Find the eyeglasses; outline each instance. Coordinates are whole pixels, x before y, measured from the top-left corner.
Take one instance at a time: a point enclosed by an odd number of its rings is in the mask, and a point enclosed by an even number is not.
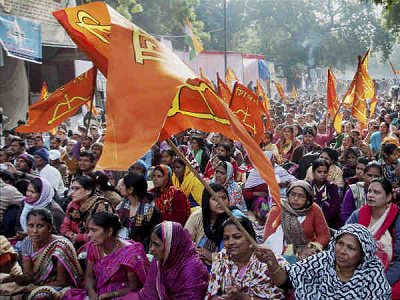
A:
[[[295,192],[290,192],[289,195],[289,197],[296,198],[298,198],[300,200],[305,200],[307,199],[306,195],[302,194],[294,193]]]

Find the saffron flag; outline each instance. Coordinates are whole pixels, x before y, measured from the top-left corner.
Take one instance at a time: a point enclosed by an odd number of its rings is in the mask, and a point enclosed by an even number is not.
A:
[[[43,82],[43,83],[40,96],[39,101],[43,100],[43,101],[47,100],[48,96],[49,98],[49,93],[48,88],[46,82]]]
[[[297,92],[293,84],[292,88],[293,92],[292,90],[292,96],[296,101],[298,97]]]
[[[210,80],[208,78],[203,72],[203,71],[201,67],[199,67],[200,74],[200,78],[207,83],[210,87],[214,88],[214,86]]]
[[[225,103],[230,104],[231,96],[231,92],[227,85],[220,79],[218,72],[217,73],[218,91],[218,95],[223,99]]]
[[[336,89],[337,80],[333,73],[330,69],[328,69],[327,88],[327,105],[330,116],[331,121],[334,121],[334,126],[337,132],[341,134],[341,130],[342,114],[337,110],[339,110],[339,106]]]
[[[266,112],[269,112],[270,108],[270,101],[261,84],[259,79],[257,79],[257,83],[256,92],[257,96],[262,97],[262,103],[264,108]]]
[[[232,80],[239,81],[239,80],[232,69],[229,66],[225,75],[225,82],[227,86],[228,86],[230,91],[232,91]]]
[[[192,28],[187,16],[186,20],[185,29],[186,36],[185,39],[186,44],[189,46],[189,54],[190,60],[193,60],[196,56],[198,54],[204,50],[203,46],[202,45],[198,40],[194,34]]]
[[[283,88],[281,84],[275,81],[276,82],[274,82],[279,95],[280,95],[280,97],[286,102],[284,103],[288,103],[288,101],[285,96]]]
[[[35,108],[41,103],[41,102],[47,100],[47,99],[49,96],[47,85],[45,82],[43,82],[39,99],[37,102],[29,106],[29,117],[26,126],[29,126],[33,124],[41,114],[42,112],[39,108],[39,110]]]
[[[55,91],[48,97],[46,101],[39,101],[29,107],[29,114],[34,116],[34,120],[30,121],[24,126],[19,126],[15,131],[25,133],[38,132],[44,132],[49,131],[59,125],[77,112],[80,107],[92,99],[94,93],[97,71],[94,67],[66,84]]]
[[[399,71],[395,69],[395,68],[391,61],[389,61],[392,69],[395,75],[396,74],[400,74],[400,69]]]
[[[229,107],[231,110],[237,117],[246,129],[251,135],[253,137],[257,144],[259,144],[263,138],[264,134],[264,128],[263,124],[262,115],[265,115],[265,111],[262,105],[257,96],[251,91],[244,86],[236,82],[234,88],[232,95],[231,101]]]

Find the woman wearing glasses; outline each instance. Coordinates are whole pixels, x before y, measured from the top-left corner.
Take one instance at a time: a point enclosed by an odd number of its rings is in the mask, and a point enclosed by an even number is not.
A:
[[[314,203],[314,192],[311,186],[307,181],[300,180],[291,183],[286,192],[287,198],[281,198],[282,209],[280,213],[277,206],[273,206],[268,216],[264,231],[264,239],[266,244],[270,246],[275,253],[285,255],[290,263],[297,260],[301,260],[322,250],[328,243],[330,236],[329,229],[323,213],[320,207]],[[275,224],[277,220],[279,223]]]

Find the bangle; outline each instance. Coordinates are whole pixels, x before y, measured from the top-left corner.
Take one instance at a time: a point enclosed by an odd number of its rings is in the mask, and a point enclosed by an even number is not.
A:
[[[114,291],[113,296],[113,298],[118,298],[118,291]]]
[[[279,264],[278,267],[276,270],[277,271],[271,272],[269,274],[270,276],[275,274],[279,272],[281,270],[281,266]]]

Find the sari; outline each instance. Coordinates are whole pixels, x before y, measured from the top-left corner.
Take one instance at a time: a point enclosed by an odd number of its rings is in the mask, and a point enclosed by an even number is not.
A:
[[[121,248],[114,252],[102,258],[98,246],[93,245],[92,240],[88,244],[87,253],[87,260],[94,263],[93,269],[96,279],[96,291],[98,295],[113,292],[128,287],[128,281],[127,272],[134,272],[138,277],[141,283],[145,284],[149,263],[146,255],[141,244],[136,242]],[[85,299],[87,294],[85,289],[73,289],[68,291],[64,299],[67,300],[76,300]],[[121,299],[124,297],[112,298],[115,299]]]
[[[23,256],[31,257],[33,265],[33,282],[29,285],[25,286],[21,286],[14,282],[4,284],[0,284],[0,295],[4,296],[14,296],[10,299],[58,299],[63,299],[63,297],[70,287],[64,287],[46,286],[46,284],[56,280],[57,274],[57,265],[60,261],[70,276],[71,281],[75,287],[79,286],[83,278],[83,273],[77,258],[75,250],[71,242],[67,239],[63,237],[59,237],[47,245],[33,253],[33,247],[31,237],[26,237],[22,242],[21,247]]]
[[[188,230],[183,228],[179,223],[166,221],[162,223],[162,239],[164,246],[164,260],[160,261],[156,259],[153,259],[145,285],[139,292],[128,293],[123,300],[200,300],[204,298],[207,289],[208,273],[206,268],[200,259]]]

